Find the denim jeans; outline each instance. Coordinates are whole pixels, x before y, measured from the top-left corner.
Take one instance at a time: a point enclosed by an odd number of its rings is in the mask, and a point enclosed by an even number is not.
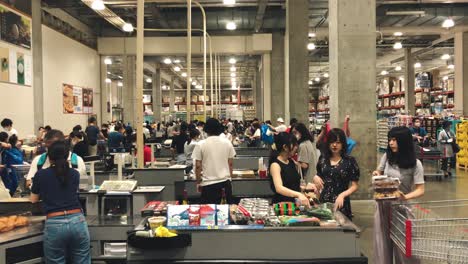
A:
[[[90,252],[90,238],[87,224],[85,218],[82,213],[56,217],[54,217],[46,220],[44,232],[44,237],[43,241],[44,245],[44,251],[45,263],[58,263],[62,264],[69,263],[78,264],[91,263]]]

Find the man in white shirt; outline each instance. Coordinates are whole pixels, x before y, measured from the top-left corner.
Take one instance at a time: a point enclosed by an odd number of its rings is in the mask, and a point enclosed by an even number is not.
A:
[[[233,166],[233,158],[235,157],[236,153],[232,144],[226,139],[219,136],[222,131],[222,127],[218,120],[211,118],[206,123],[204,130],[208,136],[205,140],[201,142],[196,146],[192,156],[196,164],[196,175],[197,183],[201,192],[201,204],[220,204],[223,197],[223,194],[229,204],[232,203],[232,187],[231,182]]]
[[[39,164],[42,155],[40,155],[35,157],[31,163],[30,169],[26,178],[26,182],[27,186],[30,186],[33,178],[39,169],[45,169],[50,167],[50,162],[48,156],[43,164]],[[44,138],[44,142],[47,148],[53,143],[57,141],[64,140],[64,136],[62,132],[58,130],[53,129],[46,134]],[[80,178],[87,179],[86,168],[85,164],[82,158],[76,155],[76,164],[72,164],[71,158],[72,156],[72,152],[69,153],[68,161],[71,167],[76,167],[80,174]]]
[[[13,125],[13,123],[11,119],[6,118],[2,120],[0,124],[1,124],[2,127],[4,132],[8,133],[8,135],[9,137],[13,135],[19,136],[17,130],[12,127]]]
[[[284,121],[280,116],[277,120],[277,127],[273,127],[272,125],[269,125],[270,129],[276,133],[274,134],[278,134],[284,132],[288,131],[287,130],[287,128],[284,124]]]

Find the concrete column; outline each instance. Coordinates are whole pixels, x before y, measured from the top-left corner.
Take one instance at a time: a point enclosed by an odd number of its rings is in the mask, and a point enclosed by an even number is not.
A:
[[[174,77],[171,77],[170,89],[169,94],[170,92],[170,111],[168,112],[172,113],[174,112],[175,100],[175,81]]]
[[[410,115],[415,115],[416,111],[415,104],[415,77],[414,64],[414,60],[411,53],[411,48],[406,48],[405,51],[405,74],[404,78],[405,94],[405,108],[406,112]]]
[[[133,127],[135,124],[135,106],[134,101],[135,95],[135,84],[136,86],[135,77],[136,70],[135,67],[135,56],[123,56],[123,85],[122,89],[123,109],[123,114],[124,122],[126,123],[130,122]]]
[[[261,86],[262,88],[261,82],[260,71],[256,68],[254,76],[254,85],[253,87],[255,99],[254,98],[255,103],[256,117],[260,119],[264,120],[263,117],[263,96]]]
[[[455,51],[454,55],[455,59],[455,80],[454,91],[455,89],[454,100],[455,110],[461,114],[468,115],[468,91],[464,90],[468,88],[468,33],[462,32],[456,32],[455,35]]]
[[[44,126],[44,107],[43,84],[43,71],[42,58],[43,54],[42,49],[42,17],[41,0],[32,0],[32,44],[33,77],[33,81],[32,86],[33,86],[34,118],[34,131],[37,131],[39,127]]]
[[[330,70],[330,111],[332,127],[342,128],[344,119],[347,114],[351,114],[351,137],[358,142],[351,155],[357,158],[361,173],[359,194],[360,198],[369,198],[368,186],[371,179],[371,173],[376,167],[377,160],[375,90],[376,80],[376,43],[375,38],[376,0],[329,0],[329,30]]]
[[[271,56],[268,52],[262,56],[262,77],[263,99],[263,120],[270,120],[271,118],[271,95],[272,97],[271,90]]]
[[[106,83],[105,81],[107,77],[107,65],[105,65],[102,58],[100,60],[100,69],[101,73],[100,75],[101,79],[100,86],[100,90],[99,92],[101,100],[101,105],[100,114],[98,114],[98,124],[101,124],[108,121],[111,121],[111,111],[107,111],[108,109],[108,104],[111,105],[111,84]]]
[[[156,69],[152,77],[152,103],[154,116],[154,120],[158,122],[162,121],[161,117],[162,109],[162,98],[161,77],[161,70],[158,64],[155,68]]]
[[[308,83],[308,76],[309,72],[308,65],[308,52],[307,47],[309,26],[309,1],[305,0],[288,0],[286,11],[286,41],[285,46],[287,50],[286,54],[287,58],[286,64],[289,64],[286,68],[288,85],[286,85],[286,98],[289,98],[289,114],[287,114],[286,122],[289,122],[289,118],[295,117],[301,122],[308,124],[308,104],[309,100]]]
[[[271,105],[274,106],[271,110],[272,115],[271,116],[272,119],[276,119],[279,117],[285,118],[285,84],[284,73],[285,69],[284,64],[285,60],[284,37],[282,33],[275,32],[272,36],[272,43],[271,66]]]

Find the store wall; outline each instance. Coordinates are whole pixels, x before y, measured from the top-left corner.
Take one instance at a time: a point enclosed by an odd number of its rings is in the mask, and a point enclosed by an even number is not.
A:
[[[33,100],[33,87],[31,86],[20,85],[12,83],[0,82],[0,96],[1,100],[0,107],[0,121],[4,118],[10,118],[13,122],[13,126],[18,132],[20,138],[23,138],[34,133],[34,128]],[[26,55],[31,55],[31,51],[17,46],[2,42],[0,47],[24,53]]]
[[[62,86],[63,83],[93,89],[93,98],[94,103],[93,108],[93,113],[98,115],[99,119],[101,109],[100,88],[100,70],[99,57],[97,51],[73,40],[64,35],[45,26],[42,26],[43,40],[43,72],[44,102],[44,119],[45,125],[50,125],[54,128],[60,129],[67,133],[71,131],[72,127],[79,124],[84,127],[86,126],[88,115],[80,114],[64,114],[63,109]]]

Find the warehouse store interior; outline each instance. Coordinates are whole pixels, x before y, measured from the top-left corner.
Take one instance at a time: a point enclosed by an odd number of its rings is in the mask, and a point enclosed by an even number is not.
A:
[[[0,177],[0,263],[165,263],[188,262],[338,263],[468,263],[468,112],[468,0],[42,0],[0,0]]]

